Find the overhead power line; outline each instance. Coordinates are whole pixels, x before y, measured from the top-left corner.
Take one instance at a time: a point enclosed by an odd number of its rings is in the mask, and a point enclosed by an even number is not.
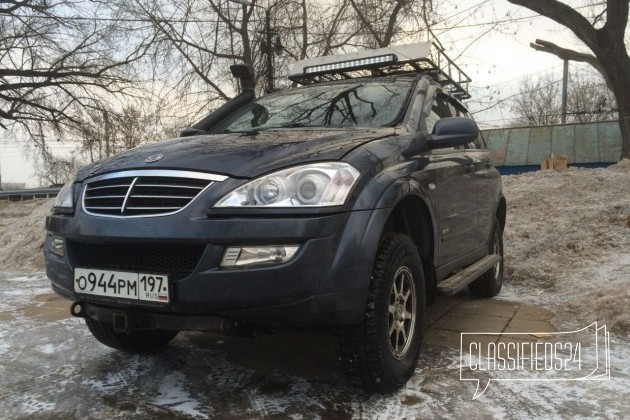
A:
[[[24,18],[60,20],[83,21],[110,22],[153,23],[157,22],[158,23],[223,23],[223,21],[218,19],[167,19],[163,18],[159,19],[141,18],[111,18],[101,17],[71,16],[30,15],[18,14],[13,14],[11,17]],[[242,22],[242,19],[231,19],[232,22]]]
[[[493,104],[483,109],[474,111],[473,113],[480,113],[491,109],[503,103],[512,98],[526,94],[537,92],[546,89],[555,84],[562,82],[562,78],[558,80],[554,81],[543,86],[538,87],[527,91],[522,91],[493,102]]]

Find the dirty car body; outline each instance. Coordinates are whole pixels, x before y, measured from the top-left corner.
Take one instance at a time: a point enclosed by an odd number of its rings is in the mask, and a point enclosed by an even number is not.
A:
[[[240,322],[284,326],[344,328],[366,322],[366,306],[371,298],[370,284],[386,235],[404,234],[414,246],[410,258],[417,254],[423,296],[414,304],[414,322],[420,322],[422,309],[452,272],[475,264],[491,254],[494,222],[505,223],[505,206],[499,177],[482,138],[461,102],[440,83],[420,72],[314,83],[254,99],[236,98],[180,138],[144,146],[83,168],[61,194],[46,221],[45,266],[55,292],[75,302],[73,313],[112,328],[112,334],[157,330],[208,330]],[[408,331],[405,304],[391,301],[389,330]],[[394,359],[403,359],[409,346],[392,338]]]

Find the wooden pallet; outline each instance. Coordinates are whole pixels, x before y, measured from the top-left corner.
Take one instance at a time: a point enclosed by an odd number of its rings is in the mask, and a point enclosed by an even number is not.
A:
[[[551,157],[542,161],[541,164],[541,170],[547,170],[554,169],[552,170],[566,169],[568,166],[568,160],[566,156],[553,153],[551,153]]]

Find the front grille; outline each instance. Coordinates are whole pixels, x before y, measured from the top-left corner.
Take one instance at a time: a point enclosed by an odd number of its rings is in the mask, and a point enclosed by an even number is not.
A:
[[[205,249],[205,244],[130,244],[98,244],[68,241],[67,246],[68,256],[75,267],[122,271],[137,272],[151,274],[165,274],[169,276],[169,280],[180,280],[191,274],[197,265]]]
[[[121,217],[158,216],[178,212],[186,206],[206,188],[210,186],[214,181],[223,181],[226,177],[215,175],[182,171],[154,170],[146,171],[128,171],[105,175],[86,182],[83,198],[83,208],[88,213],[98,215]]]

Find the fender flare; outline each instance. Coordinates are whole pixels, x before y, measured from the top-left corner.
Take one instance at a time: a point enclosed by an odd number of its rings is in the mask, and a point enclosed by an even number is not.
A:
[[[386,189],[378,200],[376,206],[369,219],[361,241],[361,248],[365,254],[364,261],[370,263],[369,270],[371,272],[378,249],[381,237],[386,226],[387,222],[396,206],[406,198],[412,196],[420,199],[426,208],[429,215],[431,224],[434,228],[434,232],[432,232],[433,241],[432,270],[435,263],[437,244],[439,238],[435,231],[436,222],[434,213],[430,201],[427,197],[428,192],[416,181],[408,176],[395,181]],[[367,300],[367,287],[363,299],[364,304]]]

